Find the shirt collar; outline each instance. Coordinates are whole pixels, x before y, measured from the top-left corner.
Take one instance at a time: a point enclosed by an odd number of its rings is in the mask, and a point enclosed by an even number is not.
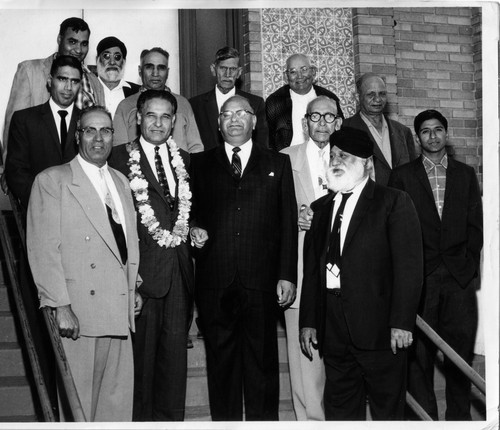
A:
[[[108,166],[107,162],[101,167],[99,167],[94,164],[90,163],[84,159],[83,158],[79,153],[77,157],[80,164],[84,170],[85,172],[89,172],[98,173],[102,168],[103,172],[108,170]]]
[[[69,121],[71,117],[73,112],[74,102],[72,104],[65,108],[63,108],[57,105],[51,97],[49,100],[49,105],[53,114],[55,118],[60,118],[59,114],[58,116],[58,111],[63,110],[67,111],[68,113],[67,117],[67,121]]]
[[[446,170],[448,166],[448,157],[446,152],[438,163],[434,163],[431,159],[424,155],[422,155],[422,162],[427,173],[429,173],[435,166],[442,165]]]
[[[166,142],[163,143],[159,145],[156,145],[146,141],[143,136],[140,136],[140,143],[143,149],[146,154],[152,154],[154,153],[155,147],[159,147],[161,151],[162,149],[162,147],[165,146],[166,148]]]
[[[359,196],[362,191],[367,183],[369,178],[369,176],[365,178],[358,184],[352,189],[349,191],[342,192],[338,192],[335,197],[336,201],[337,200],[341,199],[342,195],[343,194],[348,193],[352,193],[354,197],[355,196]]]
[[[288,91],[290,91],[290,95],[292,99],[297,99],[308,98],[313,96],[316,94],[313,86],[312,86],[309,92],[305,94],[299,94],[295,92],[291,89]]]

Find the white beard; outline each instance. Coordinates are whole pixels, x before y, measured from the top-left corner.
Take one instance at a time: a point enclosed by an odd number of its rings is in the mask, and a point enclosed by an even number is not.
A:
[[[121,80],[123,76],[124,72],[124,68],[122,67],[119,71],[115,70],[105,70],[105,66],[102,65],[100,61],[97,61],[97,72],[99,77],[105,82],[117,82]]]
[[[348,166],[344,164],[339,167],[343,172],[334,173],[337,167],[329,167],[326,173],[328,188],[336,193],[339,192],[347,192],[351,190],[363,180],[366,176],[365,167],[362,161],[359,158],[355,163]]]

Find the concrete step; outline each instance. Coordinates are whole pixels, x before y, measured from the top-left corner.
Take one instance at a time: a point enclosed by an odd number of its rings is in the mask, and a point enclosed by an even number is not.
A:
[[[0,377],[0,421],[4,422],[19,421],[37,421],[35,410],[33,403],[31,390],[27,378],[20,376],[9,376],[7,377]]]
[[[20,347],[18,343],[14,342],[2,342],[0,345],[0,377],[20,377],[26,375],[23,359],[23,355]]]
[[[7,286],[4,283],[3,285],[0,278],[0,312],[10,311],[9,291]],[[2,273],[1,267],[0,269],[0,273]]]
[[[18,336],[17,336],[15,324],[13,316],[9,311],[0,311],[0,343],[6,342],[13,343],[18,343]]]
[[[186,407],[204,406],[209,404],[208,398],[207,375],[205,368],[188,368],[187,388],[186,399]],[[287,363],[280,363],[280,373],[279,377],[280,381],[280,400],[291,400],[291,389]]]

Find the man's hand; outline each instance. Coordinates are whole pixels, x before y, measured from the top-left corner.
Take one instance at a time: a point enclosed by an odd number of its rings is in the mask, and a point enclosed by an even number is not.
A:
[[[79,323],[78,319],[72,310],[70,305],[63,305],[65,306],[55,307],[55,317],[57,325],[59,329],[59,333],[61,337],[66,337],[75,340],[80,337],[79,327]]]
[[[412,334],[410,331],[402,330],[404,329],[391,328],[391,347],[393,354],[396,354],[398,348],[402,349],[403,348],[407,348],[411,346],[413,341]]]
[[[311,208],[306,205],[302,204],[300,210],[298,220],[298,222],[299,230],[306,231],[310,229],[313,216],[314,213]]]
[[[143,305],[143,301],[142,297],[136,289],[135,294],[134,312],[134,316],[137,317],[140,315]]]
[[[301,348],[304,354],[312,361],[313,357],[311,347],[313,344],[315,348],[318,344],[317,339],[316,329],[307,327],[301,329],[299,336]]]
[[[277,285],[277,289],[278,303],[283,308],[291,305],[295,299],[296,293],[296,288],[295,284],[285,280],[279,280]]]
[[[202,248],[209,237],[207,231],[201,228],[197,227],[192,227],[190,230],[190,234],[191,244],[197,248]]]

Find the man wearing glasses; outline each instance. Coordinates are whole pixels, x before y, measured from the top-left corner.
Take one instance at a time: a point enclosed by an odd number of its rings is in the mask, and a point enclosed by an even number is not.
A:
[[[140,91],[140,85],[123,80],[123,75],[126,62],[127,50],[125,44],[116,37],[111,36],[103,39],[97,44],[97,55],[96,59],[98,79],[102,86],[108,111],[109,111],[113,116],[119,103],[125,98]]]
[[[133,385],[133,363],[131,333],[135,328],[134,315],[140,312],[142,301],[136,290],[139,256],[138,241],[134,207],[127,178],[107,165],[107,160],[112,148],[113,133],[111,115],[103,107],[94,106],[84,110],[79,120],[77,138],[80,153],[68,163],[48,169],[36,176],[29,203],[27,221],[27,244],[29,261],[38,291],[41,305],[52,309],[86,420],[90,422],[99,421],[130,421],[132,417]],[[62,407],[60,420],[69,421],[74,418]]]
[[[338,97],[330,91],[314,84],[317,72],[316,67],[312,66],[308,57],[303,54],[294,54],[287,59],[286,68],[284,75],[287,85],[280,88],[268,97],[266,101],[266,113],[269,129],[269,147],[278,151],[289,146],[303,143],[309,138],[303,131],[302,122],[308,103],[320,95],[324,95],[336,101],[337,113],[343,119],[343,115]]]
[[[224,103],[218,119],[224,144],[205,152],[192,155],[190,172],[193,198],[193,210],[190,237],[195,248],[196,270],[195,298],[206,346],[209,397],[212,421],[242,421],[244,397],[245,420],[260,421],[278,420],[279,396],[279,371],[276,318],[277,304],[285,309],[294,301],[297,272],[297,212],[290,161],[287,156],[261,147],[252,140],[252,131],[256,125],[257,120],[248,99],[235,95]]]
[[[374,171],[374,180],[381,185],[387,185],[391,171],[395,167],[408,163],[416,158],[415,143],[410,129],[402,124],[385,116],[384,112],[387,102],[387,90],[384,80],[378,75],[371,73],[366,73],[357,80],[356,85],[360,111],[344,121],[343,126],[362,130],[367,133],[374,145],[373,163]]]
[[[203,143],[205,150],[211,149],[224,143],[218,125],[218,114],[223,103],[232,96],[237,95],[247,98],[257,118],[257,123],[254,131],[252,137],[256,143],[264,147],[268,148],[268,131],[265,110],[264,100],[260,97],[254,95],[243,91],[236,87],[236,83],[242,72],[242,68],[240,65],[240,55],[238,50],[227,46],[218,50],[216,54],[214,63],[210,67],[211,72],[217,81],[214,89],[194,97],[190,100]]]
[[[293,404],[297,420],[324,420],[323,393],[325,382],[325,372],[323,362],[316,349],[312,351],[314,355],[312,361],[302,353],[299,341],[299,307],[303,273],[303,246],[305,234],[310,227],[313,214],[310,206],[313,201],[327,194],[326,172],[330,161],[330,135],[341,127],[342,119],[338,114],[336,101],[326,96],[319,96],[308,104],[306,114],[302,120],[304,131],[310,139],[303,144],[286,147],[281,152],[289,155],[291,160],[297,204],[299,212],[298,225],[298,268],[297,299],[285,312],[287,336],[288,359],[290,371]]]

